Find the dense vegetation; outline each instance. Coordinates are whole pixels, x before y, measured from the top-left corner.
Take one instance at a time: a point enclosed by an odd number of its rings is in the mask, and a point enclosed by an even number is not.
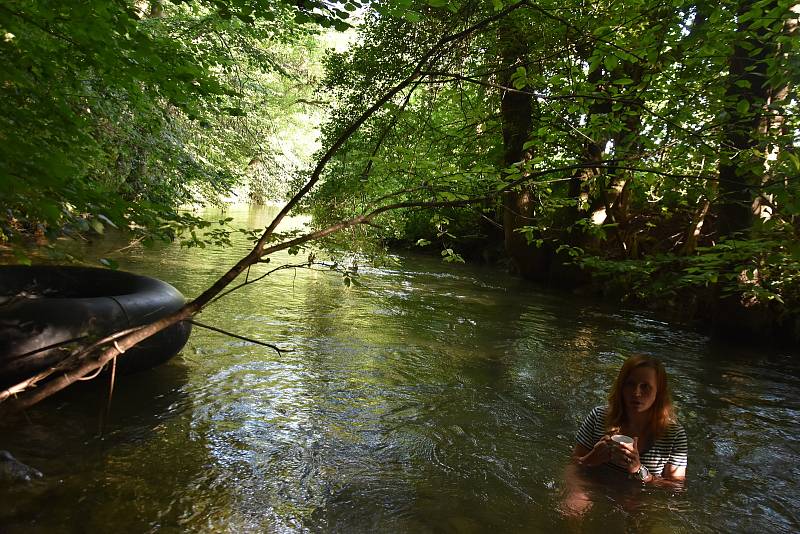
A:
[[[145,2],[105,1],[75,2],[14,0],[0,5],[0,49],[3,65],[0,81],[0,161],[1,239],[14,246],[21,260],[20,245],[33,234],[44,245],[61,235],[101,232],[109,225],[130,230],[140,239],[172,238],[205,223],[176,209],[192,202],[214,202],[238,185],[247,184],[252,199],[275,198],[293,169],[280,154],[283,149],[275,134],[291,129],[313,103],[313,91],[318,73],[316,26],[307,24],[314,19],[323,25],[342,24],[336,12],[309,13],[317,3],[309,1],[298,7],[289,2]]]
[[[13,0],[0,7],[0,48],[4,64],[0,86],[0,225],[4,242],[16,252],[27,239],[101,230],[108,224],[127,229],[146,239],[174,236],[206,224],[177,210],[184,202],[215,199],[236,185],[249,184],[254,197],[267,197],[292,169],[278,169],[273,133],[294,117],[285,110],[330,101],[330,118],[322,129],[322,154],[332,154],[318,184],[302,203],[320,228],[395,204],[369,226],[359,224],[330,237],[333,246],[364,247],[377,243],[414,243],[437,248],[445,259],[505,257],[524,276],[575,287],[590,283],[604,291],[734,325],[747,322],[756,330],[800,334],[800,222],[797,28],[800,4],[794,0],[576,2],[477,0],[396,0],[378,3],[313,1],[75,2]],[[346,28],[349,14],[364,7],[358,40],[349,51],[326,56],[322,99],[307,59],[317,53],[314,33],[325,27]],[[298,173],[294,185],[299,189],[306,175]],[[189,232],[189,244],[204,240]]]
[[[714,317],[719,326],[750,324],[752,331],[800,334],[800,244],[797,80],[800,75],[797,28],[800,5],[793,1],[653,2],[647,0],[605,3],[526,2],[496,23],[471,33],[425,63],[418,78],[357,133],[342,150],[309,204],[320,221],[331,222],[385,202],[433,200],[443,202],[484,196],[505,188],[510,190],[469,207],[400,210],[367,232],[384,240],[439,242],[444,258],[458,260],[460,254],[492,256],[503,247],[516,270],[526,276],[574,287],[590,282],[603,291],[677,311],[683,319]],[[397,82],[441,35],[452,35],[500,11],[509,2],[418,2],[404,20],[373,14],[361,25],[361,45],[329,61],[326,81],[338,104],[326,131],[330,140],[369,104],[362,96]]]

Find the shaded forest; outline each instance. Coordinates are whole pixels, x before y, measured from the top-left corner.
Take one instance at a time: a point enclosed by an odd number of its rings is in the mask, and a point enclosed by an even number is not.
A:
[[[485,0],[301,1],[84,2],[12,1],[0,6],[0,45],[4,66],[0,88],[0,244],[8,261],[32,262],[31,244],[47,249],[60,238],[94,236],[113,226],[145,244],[161,239],[180,240],[188,246],[225,245],[233,228],[213,225],[180,208],[189,203],[212,203],[240,187],[255,201],[282,196],[291,199],[279,219],[292,209],[313,215],[313,231],[305,236],[274,234],[276,224],[264,230],[250,265],[276,246],[296,251],[311,245],[375,255],[387,247],[414,246],[440,254],[445,261],[490,261],[539,282],[646,304],[679,319],[761,340],[800,338],[800,181],[797,30],[800,4],[793,0],[710,2],[558,2]],[[281,158],[280,138],[316,113],[324,117],[317,153],[304,163]],[[355,37],[346,51],[323,51],[320,36],[347,31]]]

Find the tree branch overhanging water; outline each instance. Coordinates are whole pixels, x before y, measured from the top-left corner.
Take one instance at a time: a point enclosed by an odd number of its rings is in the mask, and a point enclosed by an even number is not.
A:
[[[207,305],[243,272],[249,267],[259,262],[261,258],[274,252],[329,235],[347,227],[370,223],[373,218],[383,212],[404,207],[425,206],[466,205],[484,200],[433,203],[401,203],[377,208],[371,212],[289,241],[275,245],[269,246],[269,240],[282,220],[308,193],[321,178],[323,170],[348,139],[372,116],[396,95],[416,82],[425,68],[448,46],[465,38],[528,4],[528,0],[521,0],[457,33],[444,36],[421,57],[410,72],[403,80],[387,91],[347,127],[341,133],[319,160],[305,184],[284,206],[265,230],[251,251],[241,259],[204,292],[173,314],[124,334],[117,333],[86,348],[80,349],[55,366],[0,392],[0,416],[27,408],[56,393],[85,377],[94,373],[141,341],[182,320],[189,320]],[[57,373],[61,373],[34,390],[30,387]]]

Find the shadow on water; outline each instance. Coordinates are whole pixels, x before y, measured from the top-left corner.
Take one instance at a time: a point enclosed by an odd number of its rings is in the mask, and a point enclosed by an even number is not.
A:
[[[106,413],[108,397],[108,375],[102,375],[95,380],[77,385],[12,419],[3,421],[0,427],[0,448],[12,450],[17,458],[43,472],[44,479],[31,483],[0,486],[0,524],[4,532],[69,531],[105,530],[109,514],[117,514],[106,507],[97,507],[96,494],[101,491],[108,502],[130,508],[141,504],[148,493],[154,498],[164,486],[158,481],[170,474],[160,467],[156,472],[143,468],[162,457],[163,465],[174,463],[164,457],[159,444],[168,439],[190,408],[192,400],[185,394],[188,375],[186,365],[177,358],[150,371],[117,377],[110,412]],[[127,526],[146,529],[148,525],[131,523]],[[192,476],[187,470],[179,476]]]
[[[720,343],[710,344],[703,358],[693,361],[682,361],[680,367],[686,385],[679,397],[687,431],[695,437],[693,471],[698,475],[689,486],[696,499],[705,493],[719,497],[718,506],[713,510],[698,508],[696,512],[723,530],[750,531],[762,530],[767,523],[773,531],[795,532],[800,524],[796,496],[792,493],[799,473],[794,461],[800,453],[798,438],[800,434],[800,370],[797,363],[797,355],[778,350],[761,351],[750,347]]]

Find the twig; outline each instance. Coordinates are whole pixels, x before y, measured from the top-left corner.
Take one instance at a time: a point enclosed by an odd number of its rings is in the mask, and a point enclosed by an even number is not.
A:
[[[292,268],[299,268],[310,264],[306,262],[302,264],[287,264],[279,266],[251,280],[249,278],[250,268],[253,266],[248,266],[245,281],[221,293],[208,303],[209,305],[214,303],[233,292],[238,290],[244,287],[255,283],[272,274],[277,271]]]
[[[18,355],[8,357],[6,361],[12,361],[28,357],[38,353],[53,349],[72,343],[84,340],[88,336],[85,335],[73,338],[62,341],[49,345]]]
[[[222,329],[201,323],[194,320],[188,320],[193,325],[213,331],[238,339],[259,345],[271,348],[281,355],[286,352],[295,352],[291,349],[281,349],[275,345],[250,338],[229,332]]]
[[[80,361],[82,358],[101,346],[135,332],[144,327],[136,327],[117,332],[95,342],[87,347],[77,349],[58,364],[4,390],[0,391],[0,402],[4,401],[10,397],[22,392],[29,388],[33,387],[40,381],[56,372],[68,369],[70,365],[75,363],[74,360]],[[86,377],[83,375],[76,380]],[[98,369],[102,369],[102,365]]]
[[[258,282],[268,276],[280,270],[293,269],[300,269],[300,268],[319,271],[320,272],[327,272],[332,270],[344,274],[348,273],[346,269],[338,269],[333,265],[323,262],[306,261],[300,264],[285,264],[274,268],[267,272],[252,279],[247,279],[242,283],[235,286],[220,294],[211,301],[209,305],[214,303],[226,296],[244,287]],[[315,265],[327,268],[325,269],[311,269]]]
[[[138,245],[147,237],[145,236],[141,236],[137,238],[136,238],[126,245],[113,252],[117,253],[121,253]]]
[[[117,362],[118,357],[116,355],[112,360],[111,374],[110,379],[108,396],[104,414],[100,421],[100,433],[102,436],[105,425],[109,418],[115,383],[115,379]]]
[[[412,95],[422,82],[420,78],[408,92],[401,105],[392,118],[390,122],[383,131],[378,139],[366,166],[361,175],[362,180],[366,180],[370,174],[373,165],[374,159],[377,155],[383,143],[388,136],[389,132],[394,129],[402,113],[409,103]]]

